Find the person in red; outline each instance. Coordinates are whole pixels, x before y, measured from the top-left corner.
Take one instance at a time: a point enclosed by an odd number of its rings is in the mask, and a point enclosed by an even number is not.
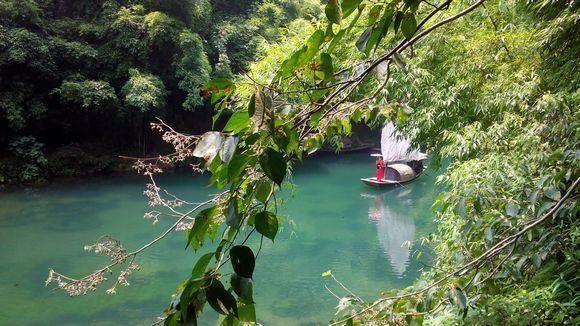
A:
[[[382,157],[379,156],[376,161],[376,179],[377,181],[381,181],[382,179],[385,167],[385,164],[382,158]]]

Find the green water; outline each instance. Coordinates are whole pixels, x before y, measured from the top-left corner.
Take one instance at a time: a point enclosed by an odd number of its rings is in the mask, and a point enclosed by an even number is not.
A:
[[[430,209],[432,199],[438,190],[434,184],[434,177],[429,170],[418,179],[402,187],[385,190],[371,189],[361,183],[358,178],[374,174],[374,164],[368,154],[350,154],[339,156],[321,156],[310,159],[294,171],[295,191],[282,195],[288,200],[280,210],[287,217],[275,244],[264,240],[254,276],[258,318],[265,325],[309,325],[324,324],[332,318],[337,301],[324,287],[325,283],[338,294],[344,294],[337,285],[321,277],[322,272],[329,270],[355,293],[369,300],[377,297],[382,290],[404,287],[415,279],[422,265],[410,256],[415,248],[400,247],[402,243],[427,234],[433,230],[433,216]],[[107,233],[122,241],[129,250],[134,249],[161,232],[171,221],[161,221],[155,225],[142,217],[147,210],[146,198],[142,195],[144,180],[137,177],[116,177],[107,179],[54,185],[41,189],[24,190],[0,193],[0,325],[150,325],[168,303],[176,285],[190,273],[195,254],[189,250],[184,250],[184,233],[175,232],[139,257],[138,262],[143,268],[131,278],[131,287],[121,287],[116,295],[107,295],[102,287],[94,293],[80,297],[70,298],[62,291],[44,287],[48,266],[71,276],[82,276],[105,263],[107,259],[84,252],[82,247]],[[192,200],[205,198],[212,190],[205,187],[208,177],[174,174],[161,178],[160,185]],[[203,324],[214,324],[217,317],[208,307],[201,320]],[[256,252],[257,242],[251,244]]]

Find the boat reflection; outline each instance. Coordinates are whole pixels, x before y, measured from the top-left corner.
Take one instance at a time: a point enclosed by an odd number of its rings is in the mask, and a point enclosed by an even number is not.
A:
[[[373,200],[368,211],[368,218],[376,223],[378,240],[383,251],[390,263],[394,274],[398,277],[402,277],[410,263],[411,253],[411,249],[404,243],[407,241],[413,241],[415,237],[415,225],[413,217],[408,215],[409,206],[413,205],[413,201],[409,195],[412,191],[414,184],[401,188],[395,188],[388,192],[376,193],[364,193],[360,195]]]

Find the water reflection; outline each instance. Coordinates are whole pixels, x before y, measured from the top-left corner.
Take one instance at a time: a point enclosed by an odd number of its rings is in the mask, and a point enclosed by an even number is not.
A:
[[[368,218],[376,223],[379,243],[391,265],[394,274],[398,277],[402,277],[410,263],[411,254],[411,250],[408,246],[403,244],[407,241],[413,241],[415,237],[415,223],[413,217],[408,214],[409,207],[413,205],[413,200],[410,195],[415,184],[411,184],[402,188],[396,188],[386,192],[378,193],[364,193],[360,195],[373,200],[368,210]]]

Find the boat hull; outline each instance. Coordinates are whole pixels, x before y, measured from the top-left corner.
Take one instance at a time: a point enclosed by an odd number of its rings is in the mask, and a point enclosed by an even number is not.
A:
[[[424,167],[420,172],[407,179],[403,180],[381,179],[383,180],[379,181],[375,178],[377,177],[363,178],[359,179],[365,184],[369,186],[380,188],[384,187],[388,187],[397,186],[411,181],[414,180],[420,176],[425,169],[427,167]]]
[[[370,178],[361,178],[360,180],[365,184],[369,186],[381,188],[383,187],[387,187],[400,185],[406,182],[408,182],[415,179],[415,178],[406,181],[400,182],[402,181],[385,180],[377,181],[376,177],[372,177]]]

